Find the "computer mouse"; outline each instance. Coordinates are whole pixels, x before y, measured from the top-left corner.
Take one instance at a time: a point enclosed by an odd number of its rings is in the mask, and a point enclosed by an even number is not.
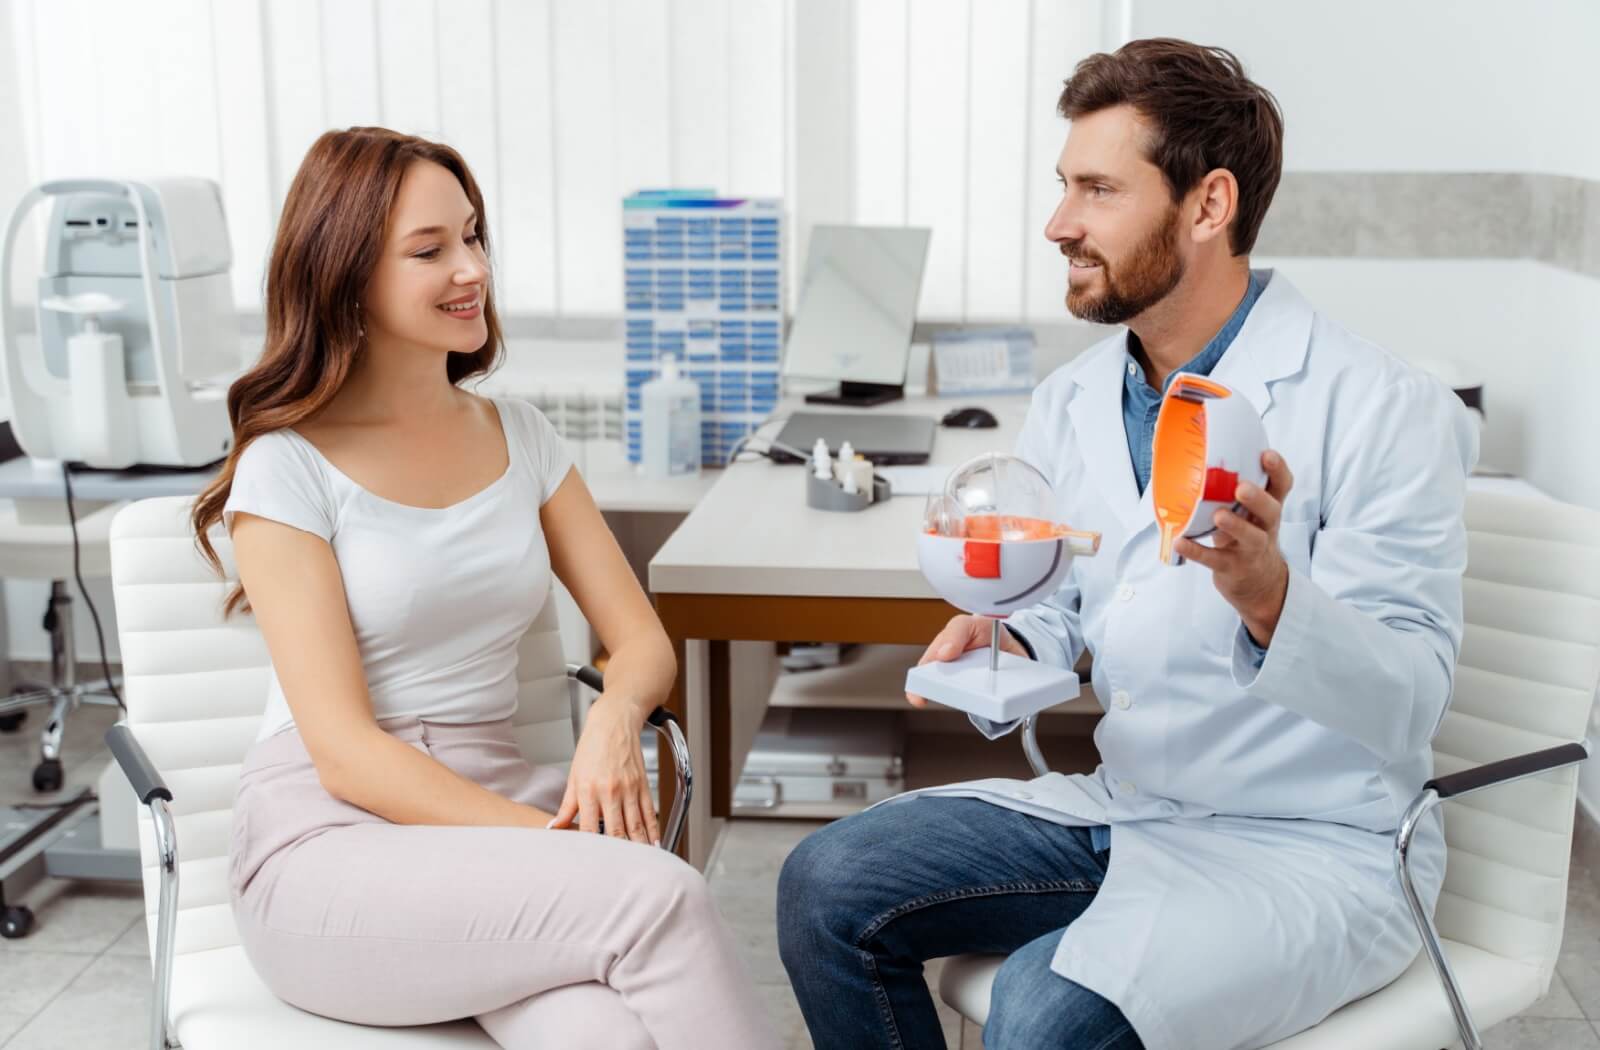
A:
[[[976,406],[971,406],[950,411],[942,418],[941,423],[944,427],[983,428],[995,428],[998,424],[996,417],[986,409]]]

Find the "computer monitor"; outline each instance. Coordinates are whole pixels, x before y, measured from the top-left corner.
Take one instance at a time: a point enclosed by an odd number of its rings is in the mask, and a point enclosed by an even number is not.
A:
[[[927,228],[817,225],[812,231],[798,304],[786,347],[784,374],[789,377],[839,380],[838,391],[806,395],[807,402],[863,406],[902,398],[910,344],[930,236]]]

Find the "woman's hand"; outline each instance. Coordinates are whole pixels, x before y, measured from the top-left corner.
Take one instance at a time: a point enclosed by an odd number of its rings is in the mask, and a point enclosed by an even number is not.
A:
[[[575,817],[580,831],[598,832],[603,821],[605,834],[655,846],[661,842],[655,805],[644,766],[640,743],[643,720],[637,715],[635,706],[603,693],[590,709],[572,761],[565,796],[550,827],[571,827]]]

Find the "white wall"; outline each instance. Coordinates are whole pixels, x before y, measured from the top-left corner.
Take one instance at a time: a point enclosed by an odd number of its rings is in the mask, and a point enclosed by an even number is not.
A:
[[[3,75],[7,65],[0,61],[0,142],[11,144],[6,151],[7,159],[0,159],[0,222],[9,217],[9,208],[29,187],[28,173],[24,162],[26,151],[13,145],[25,142],[20,77]],[[13,20],[5,16],[7,0],[0,0],[0,56],[10,56],[15,53],[13,39]],[[19,271],[12,284],[14,295],[22,292],[31,282]],[[33,236],[32,231],[24,231],[24,236]]]
[[[1600,509],[1600,430],[1594,427],[1588,392],[1600,388],[1600,282],[1537,262],[1513,260],[1256,259],[1257,265],[1278,267],[1326,315],[1408,359],[1446,358],[1487,379],[1487,427],[1482,458],[1486,465],[1515,470],[1555,497]]]
[[[1600,67],[1592,59],[1600,34],[1600,5],[1588,0],[1546,0],[1518,7],[1499,0],[1342,0],[1338,3],[1280,3],[1273,0],[1132,0],[1129,26],[1134,37],[1169,35],[1227,47],[1239,55],[1250,75],[1275,93],[1286,114],[1286,166],[1291,170],[1354,171],[1530,171],[1600,179],[1600,137],[1592,133],[1595,100],[1600,99]]]

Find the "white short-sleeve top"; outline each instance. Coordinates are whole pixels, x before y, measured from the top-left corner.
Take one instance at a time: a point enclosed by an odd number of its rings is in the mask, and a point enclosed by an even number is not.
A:
[[[337,559],[374,714],[379,719],[407,716],[460,725],[509,717],[517,706],[517,644],[542,608],[551,584],[550,558],[538,511],[565,479],[573,461],[556,430],[535,407],[514,399],[491,398],[505,434],[509,463],[505,473],[481,491],[445,508],[421,508],[381,498],[352,481],[293,429],[283,429],[258,436],[239,457],[222,518],[231,532],[234,513],[243,511],[309,532],[329,542]],[[275,670],[257,739],[264,739],[292,726],[293,718]]]

